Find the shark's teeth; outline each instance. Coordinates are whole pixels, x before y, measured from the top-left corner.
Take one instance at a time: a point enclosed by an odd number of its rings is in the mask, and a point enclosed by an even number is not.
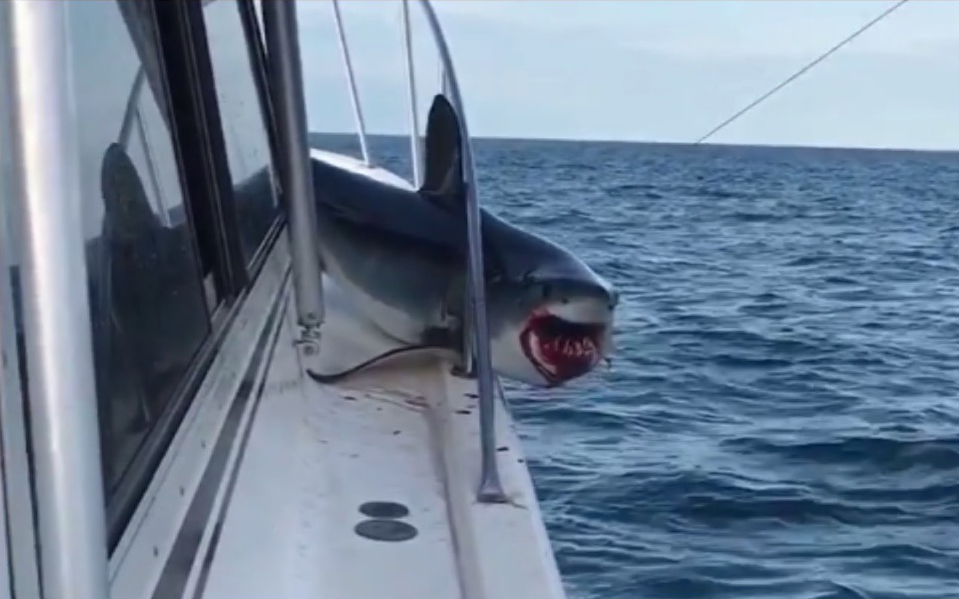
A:
[[[565,357],[574,358],[580,358],[586,356],[593,357],[597,352],[595,344],[590,338],[585,338],[580,340],[572,340],[568,339],[545,344],[546,349],[553,349],[559,354]]]
[[[594,341],[590,338],[574,339],[567,338],[561,339],[555,339],[543,342],[533,333],[533,352],[536,359],[543,365],[549,365],[550,361],[543,353],[547,353],[553,356],[560,356],[574,359],[586,357],[593,359],[599,353]]]

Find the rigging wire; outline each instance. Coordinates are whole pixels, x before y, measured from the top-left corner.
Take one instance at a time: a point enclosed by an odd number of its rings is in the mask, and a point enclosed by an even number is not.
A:
[[[909,0],[899,0],[898,2],[848,36],[827,51],[764,94],[725,120],[695,141],[694,144],[700,144],[741,117],[780,90],[793,81],[827,58],[847,44],[891,14]]]

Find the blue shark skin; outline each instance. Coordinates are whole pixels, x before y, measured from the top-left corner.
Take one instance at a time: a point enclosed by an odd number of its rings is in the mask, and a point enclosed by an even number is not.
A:
[[[326,274],[338,283],[359,311],[387,334],[410,345],[439,345],[457,349],[462,333],[467,256],[465,192],[461,166],[459,121],[452,107],[443,96],[436,96],[428,119],[426,143],[426,172],[421,190],[387,178],[372,176],[361,166],[349,168],[324,158],[322,152],[314,152],[311,161],[315,192],[320,257]],[[586,374],[608,355],[617,296],[612,286],[573,254],[553,242],[511,224],[484,209],[481,213],[486,288],[493,367],[499,375],[537,386],[555,386]]]

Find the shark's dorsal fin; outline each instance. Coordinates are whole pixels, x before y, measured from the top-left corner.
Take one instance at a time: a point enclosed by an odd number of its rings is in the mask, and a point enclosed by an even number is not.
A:
[[[448,208],[453,208],[461,205],[465,199],[465,183],[463,179],[462,148],[461,129],[459,119],[453,107],[444,95],[438,93],[434,98],[429,112],[426,130],[425,147],[425,165],[423,182],[419,191],[421,195]]]

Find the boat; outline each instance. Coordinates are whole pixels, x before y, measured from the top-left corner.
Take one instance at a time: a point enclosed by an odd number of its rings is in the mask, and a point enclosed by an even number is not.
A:
[[[523,453],[498,377],[492,372],[483,301],[483,258],[471,140],[447,41],[429,0],[418,0],[443,64],[446,94],[463,121],[469,255],[470,320],[463,352],[414,352],[321,385],[306,372],[363,355],[383,340],[354,315],[348,298],[321,272],[315,239],[296,3],[246,0],[49,2],[13,0],[0,3],[0,147],[2,195],[0,295],[3,371],[0,392],[0,535],[4,543],[0,589],[1,599],[263,599],[364,599],[368,598],[559,599],[565,596]],[[326,159],[388,179],[397,176],[363,159],[326,154]],[[244,183],[253,172],[269,173],[254,202],[240,202]],[[421,163],[418,125],[411,134],[415,165]]]

